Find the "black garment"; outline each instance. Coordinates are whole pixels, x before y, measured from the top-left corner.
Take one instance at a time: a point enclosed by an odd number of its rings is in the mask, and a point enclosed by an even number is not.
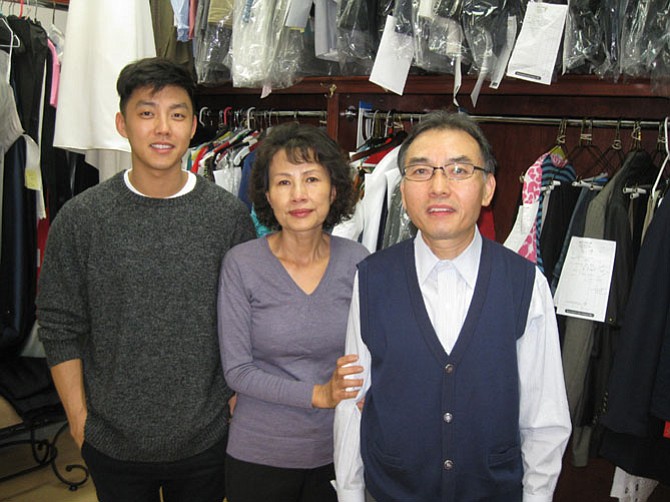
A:
[[[12,57],[12,75],[16,86],[17,108],[24,130],[39,144],[39,119],[44,71],[48,49],[46,32],[37,21],[8,15],[7,20],[10,26],[21,41],[21,45],[24,50]]]
[[[68,171],[71,177],[71,183],[73,196],[83,192],[87,189],[99,184],[99,171],[94,167],[87,163],[83,154],[71,152],[67,152]]]
[[[64,150],[54,148],[53,143],[55,131],[55,124],[56,110],[49,102],[47,97],[51,95],[52,73],[52,54],[49,50],[47,54],[45,97],[43,110],[42,131],[40,146],[40,163],[45,202],[47,208],[49,220],[53,220],[64,203],[72,197],[72,191],[70,181],[70,175]]]
[[[662,420],[670,420],[670,398],[668,392],[670,369],[670,320],[667,315],[670,301],[670,205],[664,202],[657,211],[650,225],[640,251],[640,256],[634,276],[630,296],[609,379],[606,411],[599,421],[607,428],[600,454],[632,474],[656,479],[670,485],[670,440],[662,438]]]
[[[649,154],[641,150],[635,150],[627,155],[619,175],[612,181],[613,187],[606,210],[603,239],[616,242],[615,258],[609,294],[605,323],[597,324],[594,333],[594,344],[585,389],[585,405],[583,419],[583,424],[596,423],[603,410],[604,402],[613,356],[616,351],[625,310],[628,301],[635,264],[633,258],[632,234],[628,212],[631,198],[623,192],[625,186],[653,183],[657,171]],[[593,439],[597,441],[601,438],[597,433]],[[594,449],[598,449],[599,444],[593,444]]]
[[[49,369],[44,358],[18,357],[2,361],[0,365],[0,395],[6,399],[25,423],[29,423],[35,419],[51,418],[65,420],[65,415],[57,393],[52,381]]]
[[[24,188],[24,176],[26,161],[26,140],[20,137],[12,146],[5,156],[2,219],[2,251],[0,261],[0,358],[9,356],[18,352],[30,333],[35,319],[36,261],[36,207],[35,192]]]
[[[117,460],[98,451],[85,441],[81,452],[95,485],[98,498],[101,502],[157,502],[161,500],[159,491],[162,486],[163,502],[221,502],[225,496],[225,453],[227,437],[203,452],[186,459],[172,462],[133,462]]]
[[[312,469],[281,468],[241,461],[227,454],[226,459],[226,482],[227,501],[232,502],[267,502],[271,501],[292,502],[337,502],[336,492],[330,483],[335,477],[334,464],[330,464]]]
[[[546,215],[539,241],[540,250],[543,261],[543,271],[548,280],[552,280],[554,268],[559,259],[565,238],[581,189],[577,187],[573,187],[570,183],[563,183],[554,188],[550,197]]]
[[[623,193],[624,187],[637,185],[652,184],[658,171],[648,153],[642,150],[636,150],[628,154],[621,169],[621,174],[613,181],[615,184],[608,204],[605,218],[604,239],[617,241],[615,261],[606,316],[608,324],[620,327],[622,318],[628,299],[635,263],[633,259],[632,233],[628,211],[631,200],[628,194]]]

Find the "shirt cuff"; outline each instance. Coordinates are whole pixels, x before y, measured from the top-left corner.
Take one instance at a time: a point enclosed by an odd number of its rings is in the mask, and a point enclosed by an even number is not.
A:
[[[365,502],[365,489],[338,489],[336,480],[332,480],[331,485],[335,488],[337,492],[338,502]]]
[[[533,494],[523,491],[523,502],[552,502],[553,494],[547,494],[549,495],[541,494]]]

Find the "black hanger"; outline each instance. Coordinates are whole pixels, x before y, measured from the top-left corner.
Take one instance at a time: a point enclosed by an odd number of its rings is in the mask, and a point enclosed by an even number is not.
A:
[[[576,169],[578,166],[578,159],[587,153],[590,158],[588,159],[593,163],[588,166],[588,173],[599,169],[603,169],[604,165],[603,158],[603,153],[598,146],[593,143],[592,136],[593,122],[587,119],[583,119],[581,125],[580,135],[578,143],[570,152],[567,157],[572,164]]]
[[[350,161],[356,161],[387,149],[395,147],[401,144],[407,136],[407,133],[404,131],[399,131],[393,135],[389,142],[388,137],[384,139],[384,143],[374,147],[372,147],[364,151],[358,152],[350,157]]]
[[[599,175],[604,172],[611,176],[622,166],[625,159],[625,155],[623,151],[623,146],[620,133],[621,121],[620,119],[616,125],[614,138],[611,144],[603,151],[599,160],[579,178],[587,178]]]

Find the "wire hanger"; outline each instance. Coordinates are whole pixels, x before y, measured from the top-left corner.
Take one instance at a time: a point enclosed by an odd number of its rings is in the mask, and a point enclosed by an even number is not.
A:
[[[665,117],[663,124],[663,128],[665,139],[665,149],[666,155],[664,160],[660,168],[651,192],[653,200],[654,207],[658,198],[658,194],[657,189],[660,182],[663,177],[666,167],[670,158],[670,150],[668,142],[668,117]]]
[[[0,29],[6,29],[9,34],[9,39],[8,43],[4,44],[0,44],[0,47],[5,48],[17,48],[21,46],[21,41],[10,26],[7,21],[6,17],[0,13]]]
[[[587,166],[589,172],[597,171],[599,169],[604,169],[603,154],[599,147],[592,142],[593,134],[593,122],[587,119],[583,119],[582,121],[579,140],[577,145],[571,150],[567,157],[576,169],[578,165],[577,161],[586,151],[589,155],[589,161],[593,163]]]
[[[658,135],[657,139],[656,146],[652,155],[652,162],[655,164],[662,162],[662,160],[666,155],[667,139],[665,135],[664,128],[664,123],[662,122],[659,126],[658,131]]]
[[[5,27],[8,31],[10,36],[8,45],[0,45],[0,47],[9,47],[8,55],[7,72],[6,70],[5,82],[10,83],[11,72],[12,64],[12,54],[15,47],[20,47],[21,45],[20,40],[14,32],[8,23],[6,18],[2,15],[0,15],[0,28]]]

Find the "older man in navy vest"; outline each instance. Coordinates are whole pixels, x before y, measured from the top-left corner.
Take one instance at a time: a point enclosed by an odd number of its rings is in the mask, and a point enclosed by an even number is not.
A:
[[[341,402],[336,412],[335,433],[337,488],[339,501],[497,501],[551,501],[561,467],[561,459],[571,431],[553,303],[545,278],[532,263],[480,235],[476,225],[481,208],[489,204],[495,191],[495,164],[489,144],[477,124],[466,116],[434,111],[412,130],[399,152],[398,160],[403,176],[401,183],[403,205],[419,231],[417,237],[372,255],[359,265],[350,314],[346,352],[358,354],[364,382],[356,399]]]

